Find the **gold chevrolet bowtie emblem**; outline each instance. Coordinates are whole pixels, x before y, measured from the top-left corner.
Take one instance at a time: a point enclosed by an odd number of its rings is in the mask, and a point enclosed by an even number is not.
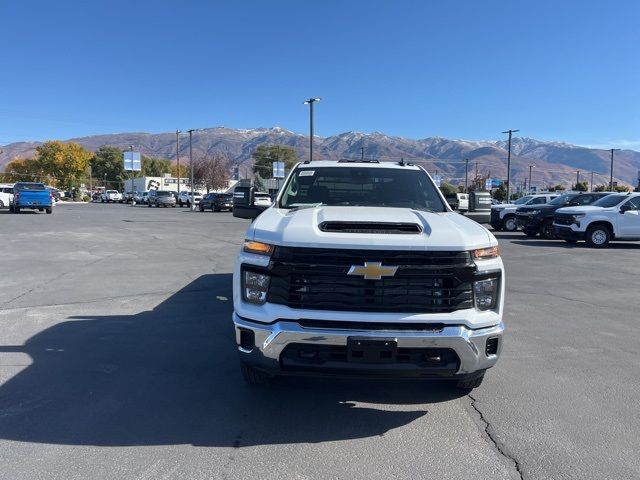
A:
[[[348,275],[355,275],[362,276],[368,280],[380,280],[384,276],[394,276],[399,266],[384,266],[379,262],[364,262],[364,266],[357,265],[353,265],[348,272]]]

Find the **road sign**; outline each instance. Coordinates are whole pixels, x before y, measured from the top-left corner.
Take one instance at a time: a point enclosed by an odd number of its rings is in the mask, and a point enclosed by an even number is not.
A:
[[[140,152],[125,151],[124,153],[123,151],[124,170],[131,171],[141,171],[141,156]]]
[[[284,162],[279,162],[275,161],[277,162],[272,162],[273,172],[273,178],[284,178],[285,176],[285,166]]]

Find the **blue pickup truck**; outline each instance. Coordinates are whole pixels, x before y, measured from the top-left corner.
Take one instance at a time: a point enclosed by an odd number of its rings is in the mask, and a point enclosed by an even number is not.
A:
[[[13,188],[13,198],[9,207],[11,212],[18,213],[23,209],[36,209],[40,211],[44,211],[48,214],[52,213],[53,202],[52,193],[42,183],[28,182],[17,182]]]

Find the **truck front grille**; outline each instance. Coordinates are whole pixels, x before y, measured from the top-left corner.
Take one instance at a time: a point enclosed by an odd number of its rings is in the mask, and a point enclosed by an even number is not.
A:
[[[573,222],[573,215],[565,214],[555,214],[554,218],[554,222],[560,225],[571,225]]]
[[[267,301],[299,309],[378,312],[431,313],[445,313],[473,307],[472,280],[475,268],[468,252],[381,251],[276,247],[270,263],[271,279]],[[348,276],[351,266],[361,266],[365,262],[379,262],[385,266],[398,266],[395,275],[376,280],[369,280],[359,276]]]

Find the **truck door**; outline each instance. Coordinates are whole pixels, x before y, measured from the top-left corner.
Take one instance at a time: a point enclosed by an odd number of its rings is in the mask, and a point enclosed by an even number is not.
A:
[[[617,213],[617,224],[620,238],[621,237],[629,238],[634,237],[640,238],[640,196],[636,196],[623,204],[621,207],[629,208],[623,213]]]

